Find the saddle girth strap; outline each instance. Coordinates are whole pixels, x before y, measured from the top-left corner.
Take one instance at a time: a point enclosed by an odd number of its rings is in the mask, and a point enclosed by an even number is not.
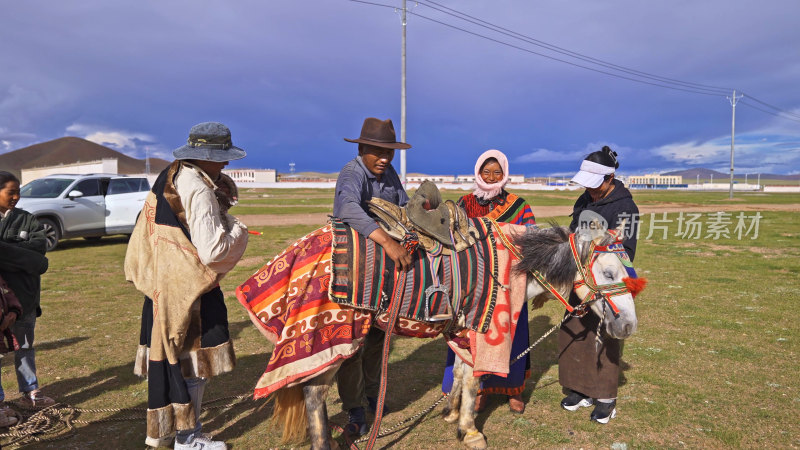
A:
[[[399,272],[394,291],[389,306],[389,315],[386,328],[387,332],[384,342],[382,354],[380,387],[376,407],[374,422],[369,437],[366,448],[368,450],[373,449],[379,433],[384,409],[387,380],[387,376],[391,337],[398,317],[402,300],[402,295],[405,288],[406,280],[406,272],[401,269]]]

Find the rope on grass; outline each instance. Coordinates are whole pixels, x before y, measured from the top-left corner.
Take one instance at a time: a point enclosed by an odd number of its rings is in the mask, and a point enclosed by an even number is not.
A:
[[[399,429],[407,428],[402,426],[409,422],[415,421],[431,412],[434,409],[450,395],[444,392],[434,403],[416,414],[402,420],[390,427],[379,431],[377,438],[383,438],[393,433]],[[358,448],[357,444],[367,441],[370,435],[366,435],[355,441],[351,441],[344,428],[331,422],[330,424],[331,428],[339,432],[344,437],[347,447],[353,450],[357,450]]]
[[[448,397],[448,393],[443,393],[434,403],[425,409],[414,415],[400,421],[393,426],[383,430],[382,429],[376,438],[381,438],[393,433],[403,425],[409,422],[414,421],[426,415],[434,409],[444,400]],[[368,440],[369,436],[364,436],[353,443],[360,443]]]
[[[18,424],[9,428],[8,432],[0,434],[3,446],[11,449],[18,448],[35,443],[49,442],[66,439],[76,434],[75,424],[85,425],[108,422],[131,421],[141,421],[146,419],[146,408],[78,408],[62,403],[58,403],[49,407],[36,411],[16,405],[22,410],[32,412],[25,420],[18,414],[20,420]],[[243,394],[218,398],[203,403],[203,409],[216,409],[229,408],[252,399],[252,394]],[[76,419],[83,413],[118,413],[120,412],[137,413],[137,416],[113,417],[91,420]],[[226,404],[216,404],[226,400],[235,400]]]

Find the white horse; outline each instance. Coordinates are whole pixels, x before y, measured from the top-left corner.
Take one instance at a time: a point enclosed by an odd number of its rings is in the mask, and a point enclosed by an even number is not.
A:
[[[630,277],[624,261],[628,258],[621,246],[623,225],[616,230],[608,231],[604,229],[582,229],[571,235],[568,228],[554,227],[528,232],[513,239],[521,257],[515,270],[528,272],[527,295],[534,309],[539,307],[547,300],[557,298],[562,301],[570,314],[582,314],[590,311],[600,317],[606,334],[612,338],[625,339],[636,331],[637,321],[633,296],[644,287],[644,280],[634,281]],[[479,449],[486,448],[485,436],[474,427],[474,408],[479,385],[479,378],[473,376],[473,368],[457,355],[453,369],[453,385],[443,416],[448,423],[458,422],[457,436],[468,448]],[[584,301],[575,309],[566,302],[572,289]]]

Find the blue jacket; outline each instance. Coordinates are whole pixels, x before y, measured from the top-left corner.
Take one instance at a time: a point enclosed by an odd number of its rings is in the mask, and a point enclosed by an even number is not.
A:
[[[374,197],[380,198],[401,206],[405,206],[409,199],[394,168],[390,165],[382,176],[380,181],[365,166],[360,155],[346,164],[340,172],[336,184],[333,212],[333,216],[340,219],[363,236],[368,236],[379,227],[377,223],[368,213],[368,201]]]

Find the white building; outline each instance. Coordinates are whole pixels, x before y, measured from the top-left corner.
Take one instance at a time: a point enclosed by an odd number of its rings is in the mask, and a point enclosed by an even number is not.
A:
[[[415,174],[407,174],[406,179],[407,182],[411,182],[413,183],[426,181],[430,181],[438,183],[450,183],[455,181],[455,177],[451,175],[437,175]]]
[[[224,169],[223,172],[224,173],[232,178],[235,183],[273,183],[277,182],[277,173],[275,169]]]
[[[475,179],[475,175],[458,175],[454,177],[456,182],[469,183],[474,183]],[[511,184],[520,184],[525,182],[525,178],[524,175],[515,175],[511,174],[513,175],[509,175],[509,181],[507,181]]]
[[[456,175],[455,180],[456,182],[467,183],[474,183],[474,179],[475,179],[474,175]]]
[[[647,174],[643,175],[632,175],[627,177],[628,181],[628,185],[644,184],[649,185],[674,185],[683,183],[682,176],[672,176],[656,174]]]

